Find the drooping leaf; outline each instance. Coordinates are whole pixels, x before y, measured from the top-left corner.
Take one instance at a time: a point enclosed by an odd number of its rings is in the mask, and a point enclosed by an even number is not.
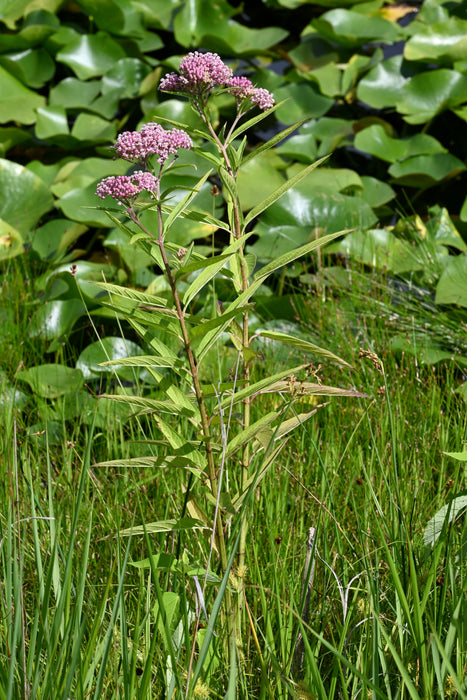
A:
[[[433,547],[436,543],[444,528],[454,521],[467,506],[467,493],[464,492],[454,497],[445,505],[440,508],[436,514],[430,520],[425,528],[423,538],[425,546],[429,546]]]
[[[159,521],[148,523],[143,526],[135,526],[123,530],[119,530],[119,535],[124,536],[144,535],[146,533],[151,534],[165,532],[175,532],[189,530],[205,529],[206,527],[202,522],[193,518],[184,517],[178,520],[175,519]]]
[[[331,352],[312,343],[301,338],[277,331],[262,330],[260,329],[254,334],[265,338],[269,338],[297,348],[305,352],[327,358],[328,359],[350,367],[351,365]]]

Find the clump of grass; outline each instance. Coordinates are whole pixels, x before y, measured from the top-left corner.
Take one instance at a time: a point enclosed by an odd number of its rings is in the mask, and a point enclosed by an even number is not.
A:
[[[467,434],[465,406],[456,390],[459,375],[452,364],[436,372],[406,356],[396,357],[388,349],[389,331],[376,315],[349,324],[344,303],[331,298],[307,316],[305,306],[300,307],[303,329],[310,325],[329,336],[356,370],[354,381],[369,398],[328,404],[293,437],[277,459],[261,493],[254,489],[251,497],[257,499],[250,525],[252,548],[246,559],[246,603],[243,613],[249,629],[241,650],[239,696],[265,698],[428,698],[466,697],[465,513],[446,523],[438,539],[427,549],[422,538],[428,521],[446,502],[466,488],[464,465],[444,453],[462,450]],[[235,586],[235,579],[213,578],[201,597],[197,586],[209,552],[203,533],[153,534],[120,540],[118,533],[134,524],[169,518],[176,508],[183,515],[187,482],[177,470],[94,468],[95,462],[137,453],[142,435],[152,438],[150,421],[136,425],[115,422],[106,429],[64,421],[65,435],[73,445],[27,434],[26,415],[2,407],[4,479],[0,491],[0,554],[2,575],[0,605],[0,698],[47,697],[59,698],[166,698],[177,677],[181,684],[191,670],[199,673],[195,688],[198,697],[223,697],[226,681],[221,663],[224,641],[223,629],[217,627],[200,668],[199,664],[203,643],[212,628],[201,609],[214,609],[225,585]],[[341,369],[326,368],[326,380],[338,381]],[[200,625],[195,629],[194,620],[201,605]],[[306,559],[310,529],[315,530]],[[262,412],[271,398],[263,397]]]

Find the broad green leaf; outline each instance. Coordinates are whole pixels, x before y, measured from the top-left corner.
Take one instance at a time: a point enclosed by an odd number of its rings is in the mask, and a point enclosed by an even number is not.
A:
[[[299,337],[292,336],[288,334],[276,331],[262,330],[261,329],[254,334],[262,337],[272,339],[291,346],[296,347],[305,352],[321,356],[349,367],[351,367],[351,365],[331,352]]]
[[[121,98],[134,98],[138,96],[141,83],[150,72],[150,68],[147,64],[136,58],[125,57],[119,60],[102,78],[102,94],[106,95],[109,91],[118,90]]]
[[[253,208],[257,202],[263,200],[268,197],[284,183],[284,176],[277,168],[283,167],[283,161],[272,151],[265,151],[258,155],[258,156],[243,163],[237,177],[238,190],[242,211],[248,210]]]
[[[23,239],[20,233],[10,224],[0,218],[0,260],[5,260],[16,256],[23,253]]]
[[[382,206],[396,197],[396,193],[389,184],[370,176],[362,175],[361,180],[363,186],[363,190],[360,195],[373,209]]]
[[[0,63],[8,72],[19,80],[28,87],[39,89],[48,81],[52,78],[55,70],[55,65],[49,53],[42,48],[37,49],[30,49],[23,51],[12,52],[0,57]]]
[[[0,190],[2,194],[0,201],[0,218],[10,224],[23,236],[27,236],[43,215],[53,207],[53,199],[47,187],[43,181],[29,170],[16,163],[0,158]]]
[[[431,63],[451,64],[455,61],[467,59],[467,20],[452,15],[449,19],[424,25],[420,23],[415,33],[409,38],[404,47],[404,57],[410,61],[425,61]]]
[[[460,254],[451,260],[442,273],[436,288],[435,304],[453,304],[467,308],[467,254]]]
[[[64,108],[60,106],[49,106],[37,109],[37,120],[35,128],[35,134],[40,139],[47,140],[56,136],[68,136],[70,132],[68,124],[67,114]]]
[[[315,137],[311,134],[298,134],[290,138],[283,144],[276,148],[276,153],[299,162],[311,163],[317,160],[317,145]],[[254,157],[255,151],[249,154],[249,158]],[[290,127],[291,131],[295,129],[295,127]]]
[[[386,130],[379,124],[374,124],[358,132],[355,137],[355,147],[362,151],[378,157],[388,162],[393,163],[411,157],[421,155],[430,155],[438,153],[447,153],[447,149],[443,147],[439,141],[430,135],[419,133],[407,138],[400,139],[389,136]]]
[[[111,367],[107,366],[107,361],[112,360],[116,363],[124,359],[130,354],[136,355],[143,354],[143,350],[134,342],[121,337],[106,336],[100,340],[92,343],[84,348],[77,361],[76,366],[82,373],[85,379],[91,379],[104,373],[114,372],[123,378],[131,380],[135,377],[131,372],[119,371],[122,366],[121,364],[115,364]]]
[[[424,531],[423,538],[425,546],[434,546],[442,532],[444,527],[452,523],[467,506],[467,493],[464,492],[451,499],[446,505],[442,506],[428,523]]]
[[[281,256],[275,260],[261,268],[254,276],[255,281],[262,281],[272,274],[276,270],[288,265],[292,262],[308,254],[316,249],[324,246],[333,240],[348,233],[347,229],[336,233],[329,234],[304,245]]]
[[[398,274],[423,269],[424,263],[417,253],[417,248],[398,238],[388,229],[381,228],[379,229],[370,229],[366,231],[353,231],[341,241],[336,248],[339,252],[349,256],[357,262],[381,270],[393,271],[397,270]]]
[[[390,58],[373,67],[366,75],[362,77],[357,86],[357,98],[368,105],[376,109],[383,109],[389,107],[394,107],[401,97],[401,90],[411,77],[417,73],[419,69],[403,59],[403,55],[398,55]]]
[[[14,77],[0,65],[0,123],[15,122],[22,124],[33,124],[36,120],[36,109],[45,106],[45,98],[24,86],[21,82]]]
[[[36,337],[52,341],[56,341],[68,335],[79,317],[86,313],[85,307],[80,299],[69,299],[67,300],[55,299],[42,304],[33,315],[28,330],[28,334],[32,337]],[[56,348],[58,343],[54,342],[51,348]]]
[[[336,8],[323,14],[317,19],[313,20],[312,24],[318,31],[320,35],[331,41],[337,42],[346,47],[358,47],[373,41],[382,41],[389,43],[396,40],[399,32],[397,26],[381,17],[373,16],[367,16],[359,12],[340,8]]]
[[[75,392],[82,387],[84,379],[82,373],[78,370],[59,364],[43,364],[27,370],[23,370],[17,373],[17,378],[21,381],[26,382],[37,395],[46,398],[55,398],[66,394]]]
[[[437,153],[430,155],[413,156],[390,166],[389,173],[399,184],[403,184],[411,186],[426,187],[430,186],[439,181],[459,175],[462,171],[466,170],[466,166],[460,159],[449,153]]]
[[[396,105],[397,111],[403,115],[405,120],[411,124],[421,124],[430,120],[435,116],[445,110],[453,108],[465,103],[467,91],[467,76],[453,70],[440,69],[424,72],[411,78],[403,87],[401,91],[401,97]]]
[[[87,225],[91,227],[108,228],[113,225],[104,211],[98,208],[100,202],[95,193],[96,187],[96,183],[83,187],[79,187],[69,190],[55,202],[56,206],[60,209],[67,218]]]
[[[101,82],[97,80],[83,81],[69,76],[51,88],[49,96],[49,106],[53,106],[68,109],[79,109],[88,108],[100,92]]]
[[[114,141],[116,136],[116,128],[115,124],[103,119],[96,115],[82,113],[77,116],[71,131],[71,135],[79,141],[86,141],[102,143],[108,142],[110,143]]]
[[[56,60],[69,66],[80,80],[85,80],[102,75],[111,69],[117,61],[125,57],[124,52],[120,45],[104,32],[100,31],[94,34],[81,35],[73,40],[57,53]]]
[[[245,218],[244,225],[245,227],[255,218],[261,213],[268,208],[288,191],[295,186],[323,162],[328,158],[326,156],[311,164],[285,182],[273,192],[251,209]]]
[[[306,186],[310,191],[327,190],[333,190],[337,192],[355,192],[363,190],[363,186],[360,176],[353,170],[346,168],[332,168],[322,167],[313,171],[306,176]],[[287,176],[291,178],[302,171],[304,167],[301,163],[296,163],[287,169]]]
[[[175,519],[159,521],[148,523],[143,526],[135,526],[119,531],[119,536],[131,536],[149,534],[153,534],[163,532],[176,532],[190,530],[206,529],[206,527],[201,521],[191,518],[186,517],[178,520]]]
[[[289,125],[294,124],[303,119],[320,118],[332,107],[334,100],[326,96],[321,95],[318,88],[315,84],[302,82],[303,83],[289,83],[287,86],[276,89],[274,95],[278,102],[284,101],[277,109],[276,115],[278,120],[284,124]]]

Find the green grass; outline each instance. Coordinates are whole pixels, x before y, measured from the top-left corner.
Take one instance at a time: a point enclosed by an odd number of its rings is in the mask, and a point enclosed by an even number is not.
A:
[[[462,374],[454,364],[433,367],[416,364],[412,358],[389,352],[390,329],[370,305],[349,313],[349,295],[340,299],[309,297],[295,300],[304,330],[355,366],[354,373],[326,364],[318,372],[324,384],[354,387],[368,396],[364,399],[333,399],[289,441],[258,489],[254,487],[242,513],[251,520],[246,575],[248,609],[243,610],[246,631],[239,666],[239,698],[386,699],[467,698],[466,512],[444,529],[433,547],[423,547],[423,532],[430,518],[453,496],[466,490],[465,464],[443,454],[462,450],[467,437],[465,404],[456,392]],[[64,399],[36,402],[33,397],[20,413],[3,404],[0,500],[0,698],[77,698],[137,698],[228,697],[234,681],[223,661],[226,657],[223,615],[217,618],[213,634],[202,607],[212,621],[226,585],[235,586],[235,577],[212,578],[200,599],[198,591],[209,550],[209,537],[204,531],[118,536],[126,527],[182,516],[188,478],[180,470],[114,469],[95,466],[98,462],[143,454],[157,447],[140,445],[141,439],[154,437],[150,420],[137,424],[109,418],[108,424],[68,416]],[[45,349],[19,340],[27,329],[18,311],[6,325],[2,346],[3,370],[11,381],[20,362],[29,366],[44,361]],[[11,274],[5,308],[24,308],[25,298],[17,274]],[[283,358],[266,355],[267,371],[281,371]],[[257,415],[272,409],[273,397],[260,398]],[[385,370],[382,374],[375,358],[359,356],[360,348],[377,355]],[[233,552],[238,530],[233,522],[229,541]],[[306,558],[310,527],[316,531]]]

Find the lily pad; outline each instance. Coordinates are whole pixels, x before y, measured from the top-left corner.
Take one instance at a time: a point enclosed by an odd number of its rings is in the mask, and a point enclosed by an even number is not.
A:
[[[399,33],[397,25],[378,16],[367,16],[361,13],[341,8],[336,8],[325,13],[311,23],[315,29],[326,39],[337,42],[346,47],[361,46],[372,41],[379,41],[392,42],[396,40]]]
[[[32,88],[41,88],[47,81],[51,79],[55,71],[55,65],[49,53],[43,49],[29,49],[25,51],[21,51],[0,56],[0,63],[13,75],[17,78],[25,85]]]
[[[390,166],[389,171],[390,175],[401,184],[420,187],[427,187],[446,178],[452,178],[467,169],[462,161],[449,153],[436,153],[431,155],[424,155],[411,157]]]
[[[66,109],[82,109],[87,108],[100,92],[101,84],[100,80],[83,81],[76,78],[69,77],[64,79],[55,86],[51,88],[49,98],[49,105],[54,106],[59,106]]]
[[[139,89],[141,84],[144,79],[151,71],[150,67],[138,59],[126,57],[119,60],[112,69],[107,72],[102,79],[102,95],[114,90],[118,90],[122,98],[129,98],[136,97],[139,93]]]
[[[63,300],[59,299],[47,302],[38,308],[36,312],[32,317],[28,330],[29,336],[39,338],[50,341],[57,341],[67,336],[73,327],[78,318],[85,314],[86,310],[80,299],[73,299]],[[53,343],[49,351],[53,351],[57,348],[57,343]]]
[[[245,166],[240,169],[237,180],[237,184],[241,202],[244,210],[251,209],[256,204],[264,199],[282,185],[284,184],[284,176],[275,168],[282,165],[282,161],[277,155],[270,151],[266,151],[248,162]]]
[[[34,393],[43,398],[53,398],[77,391],[82,387],[84,378],[80,370],[71,368],[60,364],[44,364],[17,373],[17,379],[27,383],[31,388]]]
[[[417,68],[412,67],[404,60],[402,55],[398,55],[387,59],[371,69],[359,82],[357,88],[357,98],[368,105],[376,109],[382,109],[395,106],[400,99],[401,94],[401,90],[411,77],[417,73]]]
[[[66,252],[69,246],[73,243],[87,230],[86,227],[80,224],[76,224],[66,219],[54,219],[37,229],[32,238],[32,247],[38,254],[42,260],[60,260]]]
[[[26,87],[0,65],[0,123],[6,123],[11,121],[18,122],[22,124],[33,124],[36,120],[36,109],[45,105],[45,98]]]
[[[438,304],[453,304],[467,308],[467,255],[461,254],[450,261],[442,273],[436,288],[435,302]]]
[[[58,136],[69,135],[69,129],[66,111],[63,107],[57,106],[46,106],[48,107],[39,108],[37,111],[38,116],[35,128],[36,135],[39,139],[46,140]]]
[[[57,53],[56,60],[65,64],[71,68],[80,80],[85,80],[102,75],[112,68],[119,59],[124,58],[125,54],[121,46],[104,32],[97,32],[96,34],[88,35],[81,35],[73,40]]]
[[[404,56],[407,60],[414,61],[420,60],[430,62],[436,61],[440,63],[451,64],[455,61],[467,59],[467,20],[452,16],[448,20],[428,24],[414,23],[418,24],[417,31],[406,43],[404,49]]]
[[[76,119],[71,132],[72,136],[80,141],[86,142],[103,143],[107,142],[112,143],[116,137],[116,128],[115,124],[103,119],[98,116],[84,113],[80,113]]]
[[[360,131],[356,134],[354,142],[355,147],[360,150],[392,163],[417,155],[429,155],[439,153],[446,153],[447,151],[438,140],[427,134],[416,134],[408,138],[402,139],[393,138],[389,136],[385,128],[378,124],[374,124]]]
[[[309,83],[300,83],[298,84],[289,84],[275,91],[275,97],[277,102],[284,100],[288,100],[276,110],[277,117],[282,123],[287,125],[292,124],[307,118],[315,118],[323,116],[330,109],[334,102],[332,98],[321,95],[316,85]]]
[[[14,227],[23,237],[31,231],[44,213],[53,208],[53,198],[44,182],[32,172],[18,164],[4,159],[0,159],[0,190],[2,194],[0,201],[0,217]]]
[[[401,99],[396,104],[397,111],[404,115],[404,120],[411,124],[421,124],[431,119],[438,114],[445,110],[454,108],[466,102],[467,98],[467,76],[453,70],[440,69],[438,70],[427,71],[413,77],[403,86]]]
[[[119,360],[132,356],[143,355],[144,353],[140,346],[133,342],[121,337],[106,337],[101,340],[88,345],[79,356],[76,366],[82,373],[85,379],[91,379],[104,374],[113,374],[115,373],[123,379],[131,380],[135,378],[135,370],[139,368],[126,367],[122,367],[118,365],[107,366],[103,364],[110,360]]]

